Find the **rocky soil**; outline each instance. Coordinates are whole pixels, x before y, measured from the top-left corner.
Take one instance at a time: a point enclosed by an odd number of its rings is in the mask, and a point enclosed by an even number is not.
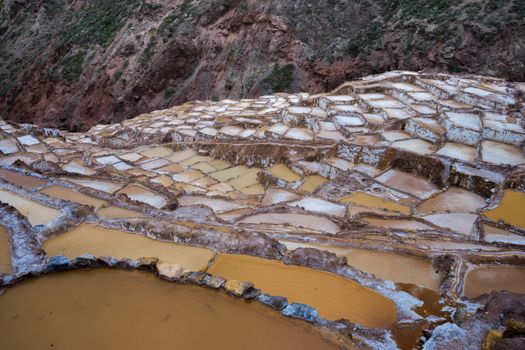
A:
[[[196,0],[45,0],[2,0],[0,4],[0,102],[2,118],[77,131],[86,129],[98,123],[118,122],[144,112],[163,108],[191,100],[251,97],[277,91],[307,91],[313,93],[330,90],[347,79],[392,69],[431,70],[474,73],[503,77],[521,81],[525,79],[525,8],[520,0],[464,0],[455,2],[444,0],[353,0],[286,1]]]

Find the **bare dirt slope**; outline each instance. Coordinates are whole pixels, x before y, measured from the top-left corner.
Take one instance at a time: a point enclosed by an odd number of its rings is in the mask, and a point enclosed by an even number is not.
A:
[[[525,81],[525,8],[520,0],[394,0],[300,0],[294,1],[272,0],[147,0],[0,0],[0,110],[3,118],[82,131],[99,122],[117,122],[144,112],[196,99],[216,99],[228,97],[250,97],[276,91],[327,91],[344,81],[366,74],[395,69],[419,70],[424,69],[485,74]]]

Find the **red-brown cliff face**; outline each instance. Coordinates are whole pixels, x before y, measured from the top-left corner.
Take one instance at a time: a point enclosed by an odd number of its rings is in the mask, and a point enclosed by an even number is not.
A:
[[[46,1],[0,0],[0,113],[3,118],[80,131],[99,122],[119,121],[146,111],[163,108],[189,100],[249,97],[275,91],[326,91],[346,80],[366,74],[395,69],[432,70],[476,73],[525,80],[525,11],[520,0],[507,1],[491,0],[468,1],[426,0],[348,0],[289,1],[227,0],[50,0]]]

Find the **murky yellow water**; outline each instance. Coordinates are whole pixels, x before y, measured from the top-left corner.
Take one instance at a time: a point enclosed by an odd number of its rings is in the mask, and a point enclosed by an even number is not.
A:
[[[380,252],[363,249],[351,248],[342,248],[329,245],[287,241],[279,241],[284,244],[291,250],[301,247],[308,247],[332,252],[339,256],[343,256],[347,258],[348,264],[362,271],[373,274],[380,279],[390,280],[397,282],[408,283],[425,287],[434,290],[438,290],[440,281],[440,275],[433,269],[432,264],[428,261],[405,255],[385,252]]]
[[[209,176],[218,181],[223,182],[236,178],[243,175],[249,171],[250,169],[243,165],[239,165],[241,166],[237,166],[223,170],[222,170],[209,174]]]
[[[387,200],[379,197],[373,196],[363,192],[356,192],[339,200],[343,203],[351,203],[357,205],[371,208],[375,208],[383,210],[398,212],[409,216],[411,212],[411,208],[407,206],[399,204],[393,201]]]
[[[328,179],[318,175],[311,175],[313,176],[308,176],[299,188],[299,190],[308,192],[312,193],[322,184],[328,181]]]
[[[156,279],[153,275],[142,272],[103,270],[66,272],[26,281],[8,290],[0,298],[0,328],[2,332],[0,339],[0,348],[9,350],[46,349],[104,350],[185,349],[334,349],[338,348],[320,337],[315,329],[306,324],[287,319],[266,307],[254,302],[247,302],[218,291],[191,285],[179,285]]]
[[[396,320],[396,309],[392,301],[372,290],[364,287],[350,280],[325,272],[298,266],[286,265],[280,261],[270,260],[248,256],[220,254],[208,271],[209,273],[229,279],[253,282],[257,288],[261,289],[268,294],[285,296],[292,302],[304,303],[315,307],[321,316],[333,320],[345,318],[368,327],[389,328],[393,326]]]
[[[182,266],[187,270],[198,271],[206,267],[209,261],[213,256],[213,251],[202,248],[179,245],[174,243],[158,241],[142,236],[83,223],[69,232],[55,236],[44,243],[44,248],[49,256],[62,255],[73,258],[86,254],[91,254],[95,256],[110,256],[116,258],[126,258],[137,259],[143,257],[156,257],[165,262]]]
[[[105,204],[104,200],[100,200],[92,197],[69,189],[59,186],[50,186],[41,190],[40,192],[54,198],[66,200],[73,202],[98,208]]]
[[[297,181],[301,179],[301,177],[290,169],[289,167],[284,164],[277,164],[268,169],[269,173],[278,178],[284,180],[288,182],[293,182]]]
[[[12,270],[11,260],[9,235],[7,231],[4,227],[0,226],[0,274],[5,273],[10,273]]]
[[[46,225],[61,215],[60,211],[50,207],[45,206],[37,202],[25,198],[10,192],[2,190],[0,190],[0,201],[8,204],[16,208],[22,215],[26,216],[32,226],[41,224]]]
[[[10,171],[5,170],[0,168],[0,178],[15,185],[23,187],[27,189],[32,189],[39,186],[46,184],[45,180],[33,177]]]
[[[254,186],[259,184],[258,175],[260,171],[261,170],[257,168],[253,168],[249,170],[249,171],[242,175],[238,177],[227,182],[229,185],[238,190],[242,191],[251,186]]]
[[[464,291],[464,295],[469,298],[475,297],[479,295],[493,291],[506,290],[519,293],[525,293],[525,267],[497,266],[493,266],[489,267],[481,267],[473,270],[468,273],[465,279]]]
[[[142,214],[142,213],[122,208],[114,206],[108,206],[110,207],[103,208],[97,211],[97,214],[100,216],[111,219],[128,218],[139,218],[146,217],[146,215]]]
[[[198,162],[193,164],[192,164],[191,168],[202,172],[207,174],[218,170],[218,169],[215,168],[207,162]]]
[[[498,207],[494,209],[488,211],[484,213],[484,215],[496,221],[501,220],[509,224],[520,228],[525,229],[525,217],[524,213],[525,203],[525,193],[511,190],[505,191],[502,199]]]
[[[423,317],[427,317],[431,315],[445,319],[442,321],[437,321],[438,324],[452,321],[450,315],[442,309],[446,306],[441,300],[440,295],[431,290],[410,284],[398,283],[396,285],[398,289],[408,293],[423,301],[422,305],[414,309],[414,311]],[[423,329],[428,329],[425,323],[403,324],[399,323],[393,331],[393,336],[398,346],[404,350],[410,350],[418,348],[419,340],[423,334]]]

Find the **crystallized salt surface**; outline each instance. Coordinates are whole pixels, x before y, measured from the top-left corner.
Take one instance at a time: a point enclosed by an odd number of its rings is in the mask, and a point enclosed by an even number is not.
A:
[[[360,126],[364,125],[364,123],[362,119],[356,116],[337,116],[336,115],[335,120],[339,125],[350,126]]]
[[[23,135],[25,136],[17,137],[17,138],[19,142],[23,145],[34,145],[40,143],[40,141],[31,135]]]
[[[107,156],[96,158],[96,161],[101,164],[105,164],[104,165],[117,163],[121,160],[119,158],[113,155],[109,156]]]
[[[393,169],[392,169],[379,176],[376,180],[384,184],[393,188],[413,195],[420,198],[427,198],[438,190],[436,186],[428,182],[423,179],[408,173]]]
[[[448,142],[439,150],[436,154],[452,158],[458,159],[469,162],[475,162],[476,158],[477,151],[475,147],[468,146],[460,143]]]
[[[464,235],[469,236],[472,232],[474,223],[478,217],[478,216],[474,214],[464,213],[445,213],[441,214],[436,214],[428,215],[423,218],[437,226],[447,229],[449,229],[455,232],[460,233]]]
[[[477,131],[481,131],[481,124],[479,116],[475,114],[469,113],[465,113],[447,112],[446,115],[451,122],[458,127]]]
[[[309,141],[313,139],[313,134],[310,130],[306,129],[298,128],[292,128],[288,130],[288,131],[285,135],[286,139],[287,138],[303,141]]]
[[[346,207],[342,205],[335,204],[328,201],[312,197],[307,197],[300,200],[292,202],[289,205],[298,207],[308,211],[320,212],[325,214],[343,217],[345,214]]]
[[[0,151],[5,154],[10,154],[18,152],[18,148],[12,140],[8,138],[5,138],[7,139],[0,140]]]
[[[340,228],[338,225],[327,218],[314,215],[285,213],[267,213],[263,214],[258,214],[244,218],[239,223],[252,224],[286,225],[287,225],[309,229],[322,232],[326,232],[331,234],[335,234],[339,232]]]
[[[487,163],[504,165],[505,164],[513,165],[525,164],[525,157],[522,151],[518,148],[514,146],[498,142],[490,141],[482,141],[482,160]]]
[[[75,183],[82,186],[89,187],[93,189],[98,190],[109,193],[113,193],[123,187],[123,184],[119,184],[110,182],[102,181],[87,179],[67,179],[67,180]]]
[[[204,205],[210,207],[215,213],[219,213],[238,209],[245,208],[247,206],[232,201],[219,199],[215,199],[206,197],[198,196],[183,196],[178,199],[180,206],[199,205]]]
[[[72,161],[63,166],[63,170],[64,170],[70,173],[74,173],[84,175],[92,175],[96,173],[97,172],[90,168],[88,168],[79,162],[77,161]]]
[[[268,189],[267,189],[266,193],[262,201],[262,206],[266,206],[287,201],[294,200],[299,198],[299,196],[291,192],[282,189],[274,188],[270,188]]]
[[[269,129],[269,131],[276,134],[283,135],[288,129],[288,127],[286,125],[282,124],[273,124]]]
[[[391,146],[395,148],[404,150],[423,155],[431,154],[434,150],[434,145],[431,143],[421,139],[418,138],[414,139],[402,140],[393,142]]]

